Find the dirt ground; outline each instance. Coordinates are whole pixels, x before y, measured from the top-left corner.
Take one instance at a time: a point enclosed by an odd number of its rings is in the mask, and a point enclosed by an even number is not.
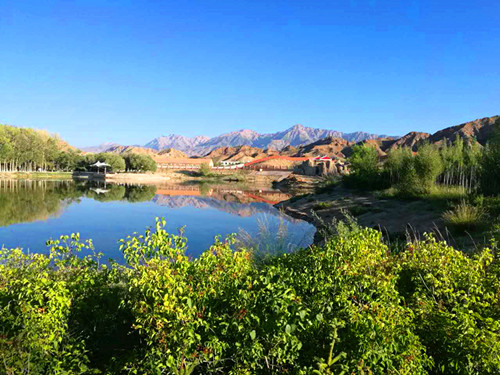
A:
[[[408,231],[414,233],[419,233],[443,230],[443,222],[441,218],[443,206],[432,201],[412,200],[382,199],[368,193],[365,194],[337,187],[329,193],[311,194],[296,198],[280,203],[276,206],[283,209],[288,215],[308,221],[317,226],[321,226],[322,222],[328,225],[334,218],[341,219],[345,218],[344,212],[348,212],[355,217],[360,225],[379,229],[384,232],[395,233],[404,233]]]

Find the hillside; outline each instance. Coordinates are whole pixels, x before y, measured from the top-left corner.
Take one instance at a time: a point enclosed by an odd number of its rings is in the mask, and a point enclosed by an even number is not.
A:
[[[437,144],[443,143],[444,141],[453,142],[458,138],[462,138],[467,142],[477,142],[484,146],[492,133],[495,122],[500,116],[492,116],[445,128],[432,134],[421,132],[411,132],[397,139],[389,138],[376,138],[355,143],[359,145],[365,144],[376,148],[380,156],[386,155],[389,151],[398,147],[411,147],[413,151],[418,150],[418,147],[426,142]],[[348,157],[352,152],[352,145],[345,148],[342,152]]]
[[[184,152],[171,148],[166,148],[168,149],[164,149],[157,153],[159,155],[174,158],[184,158],[188,157]]]
[[[166,136],[163,136],[156,138],[149,142],[144,146],[156,150],[162,150],[166,148],[172,148],[194,155],[188,151],[193,149],[200,144],[209,141],[210,138],[203,136],[197,136],[192,138],[179,135],[170,135]]]
[[[446,128],[435,133],[428,138],[431,143],[439,143],[446,139],[452,141],[459,137],[463,138],[470,141],[474,139],[478,141],[480,144],[485,145],[485,144],[492,132],[494,123],[500,116],[492,116],[474,120],[458,125]]]
[[[120,146],[119,144],[111,142],[106,142],[96,146],[90,146],[81,148],[82,151],[90,153],[97,153],[104,152],[109,149],[115,147]]]
[[[131,153],[147,155],[155,155],[158,153],[154,150],[149,148],[137,146],[121,146],[117,145],[119,146],[113,146],[104,150],[104,152],[109,152],[118,154],[122,155],[124,154]]]
[[[222,147],[214,150],[205,155],[205,157],[210,158],[216,161],[216,162],[226,160],[236,161],[247,162],[251,161],[255,159],[262,158],[279,153],[271,150],[264,150],[260,148],[248,146],[238,146],[236,147]]]
[[[322,156],[330,156],[343,157],[342,151],[352,143],[342,138],[332,137],[328,137],[305,146],[302,146],[298,148],[293,156],[307,156],[311,157]]]

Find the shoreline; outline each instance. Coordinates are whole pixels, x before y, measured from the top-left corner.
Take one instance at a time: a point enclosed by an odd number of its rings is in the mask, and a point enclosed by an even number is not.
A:
[[[21,180],[26,179],[73,179],[73,172],[0,172],[0,179],[17,179]]]
[[[355,218],[358,223],[363,226],[378,229],[385,233],[398,235],[410,232],[414,234],[434,231],[443,227],[442,213],[443,209],[429,201],[421,200],[407,200],[388,198],[379,198],[374,194],[356,191],[339,187],[337,187],[328,192],[314,193],[297,196],[286,201],[281,202],[275,205],[277,209],[282,209],[285,214],[308,222],[315,226],[318,231],[326,226],[330,226],[334,220],[344,220],[346,212]]]

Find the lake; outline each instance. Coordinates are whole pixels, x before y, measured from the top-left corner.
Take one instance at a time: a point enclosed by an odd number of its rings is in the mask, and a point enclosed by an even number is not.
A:
[[[188,244],[187,254],[197,257],[212,244],[216,235],[226,236],[235,232],[240,244],[258,246],[261,251],[274,251],[275,244],[279,243],[280,251],[292,251],[299,247],[307,246],[312,243],[315,229],[311,224],[289,217],[275,208],[273,204],[289,199],[290,195],[268,187],[252,188],[229,183],[217,185],[201,184],[175,184],[152,186],[104,184],[71,181],[11,180],[0,179],[0,246],[8,248],[20,247],[33,252],[47,252],[45,241],[65,234],[80,233],[82,239],[92,239],[97,250],[103,253],[105,258],[113,258],[122,263],[123,258],[118,248],[118,241],[135,232],[143,233],[146,228],[154,225],[156,217],[164,217],[167,223],[166,229],[173,233],[184,226]]]

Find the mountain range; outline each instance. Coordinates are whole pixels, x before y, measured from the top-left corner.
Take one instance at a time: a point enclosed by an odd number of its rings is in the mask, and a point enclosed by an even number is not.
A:
[[[187,137],[180,135],[173,134],[156,138],[147,143],[143,147],[159,151],[168,148],[172,148],[183,152],[191,156],[198,156],[205,155],[216,149],[223,147],[246,146],[256,147],[264,149],[277,150],[281,150],[288,146],[300,146],[312,143],[324,138],[330,137],[341,138],[351,142],[357,142],[369,139],[384,137],[384,135],[380,135],[363,132],[344,133],[339,131],[307,127],[299,124],[280,132],[261,134],[249,129],[245,129],[223,134],[212,138],[204,136]],[[102,152],[119,145],[109,143],[98,146],[83,148],[84,151],[91,152]]]
[[[391,150],[400,147],[409,147],[416,151],[422,144],[429,143],[439,144],[446,141],[453,141],[458,138],[479,143],[484,146],[493,132],[494,124],[500,117],[493,116],[479,119],[448,127],[432,134],[421,132],[411,132],[401,137],[390,137],[362,132],[344,133],[332,130],[312,128],[298,125],[277,133],[261,134],[251,130],[241,130],[210,138],[202,136],[192,137],[173,135],[158,137],[143,146],[121,146],[111,143],[107,143],[100,146],[86,148],[84,151],[93,152],[100,152],[104,151],[119,153],[135,152],[146,154],[163,154],[175,157],[196,156],[206,156],[216,160],[231,160],[246,161],[261,157],[278,154],[290,156],[318,156],[323,155],[350,156],[353,145],[363,143],[376,148],[380,155],[384,155]]]

